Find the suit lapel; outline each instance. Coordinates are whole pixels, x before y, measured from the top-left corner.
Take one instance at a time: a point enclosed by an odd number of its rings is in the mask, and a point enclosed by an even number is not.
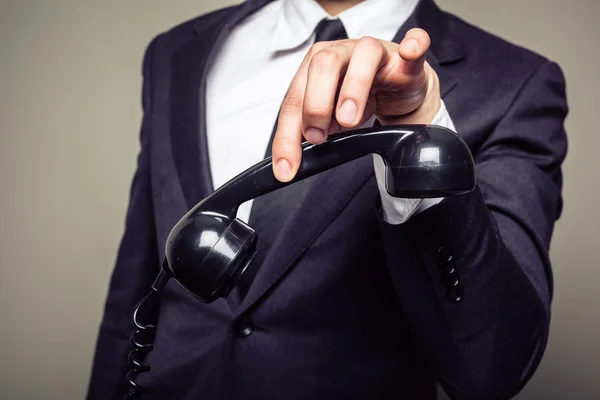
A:
[[[309,187],[303,200],[286,221],[269,251],[248,292],[235,314],[240,314],[244,312],[271,289],[294,264],[314,241],[333,221],[346,206],[355,194],[373,174],[372,157],[368,156],[340,166],[315,176]]]
[[[201,102],[200,87],[204,86],[205,71],[208,67],[209,56],[213,48],[212,44],[219,30],[223,29],[223,21],[218,21],[212,30],[207,29],[205,41],[194,40],[177,51],[174,55],[171,87],[172,93],[172,99],[170,111],[171,117],[171,137],[173,156],[188,208],[192,206],[210,193],[212,188],[212,180],[210,174],[208,154],[206,147],[205,127],[203,122],[204,110],[200,110]]]
[[[221,46],[234,26],[246,17],[267,4],[270,0],[255,0],[246,2],[229,12],[217,13],[214,19],[204,19],[194,27],[195,38],[177,50],[173,56],[173,68],[171,78],[172,101],[170,105],[171,127],[170,131],[173,155],[176,167],[188,208],[190,208],[214,191],[210,167],[206,129],[206,87],[208,74]]]
[[[170,117],[170,132],[172,155],[187,207],[191,208],[214,191],[211,172],[206,127],[206,88],[208,75],[220,48],[235,25],[243,19],[267,4],[271,0],[250,0],[228,12],[216,13],[214,18],[202,19],[194,28],[195,38],[176,50],[172,59],[172,69],[170,86],[171,96],[169,113]],[[234,309],[230,298],[225,302],[231,313]]]

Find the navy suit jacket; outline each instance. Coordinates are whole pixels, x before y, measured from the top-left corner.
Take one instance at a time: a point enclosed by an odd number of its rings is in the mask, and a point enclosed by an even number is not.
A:
[[[552,278],[548,252],[554,224],[561,212],[561,166],[568,148],[563,124],[567,111],[564,78],[558,66],[542,57],[490,35],[438,9],[432,0],[422,0],[409,20],[399,30],[396,41],[416,25],[428,31],[433,42],[427,59],[440,76],[442,96],[458,131],[472,150],[476,161],[477,189],[468,195],[450,198],[395,227],[380,218],[378,191],[370,155],[313,177],[302,201],[290,202],[290,216],[273,231],[263,222],[258,241],[267,241],[258,273],[244,298],[234,295],[207,305],[195,300],[173,281],[167,285],[156,311],[158,322],[154,351],[147,358],[153,370],[137,379],[150,390],[151,399],[435,399],[435,381],[456,399],[506,399],[515,395],[531,377],[544,353],[549,331]],[[99,334],[87,399],[121,399],[124,393],[132,307],[149,289],[164,256],[164,244],[173,225],[193,206],[212,191],[205,127],[205,93],[207,72],[226,36],[237,23],[266,4],[269,0],[252,0],[193,19],[155,37],[144,56],[143,118],[138,166],[132,184],[125,231],[112,277]],[[267,218],[268,210],[254,210]]]

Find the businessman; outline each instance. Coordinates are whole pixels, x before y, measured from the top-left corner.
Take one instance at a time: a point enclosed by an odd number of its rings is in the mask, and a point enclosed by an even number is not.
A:
[[[87,399],[121,399],[128,389],[125,379],[132,309],[149,288],[161,265],[166,238],[174,224],[194,205],[244,169],[272,154],[274,175],[283,182],[292,180],[301,162],[300,143],[305,140],[318,145],[335,132],[371,124],[439,124],[457,132],[470,147],[476,162],[477,188],[464,196],[421,200],[393,198],[385,190],[382,159],[366,156],[244,204],[237,215],[259,232],[259,254],[244,279],[229,297],[210,304],[199,303],[174,282],[167,285],[153,313],[158,319],[154,350],[146,357],[153,370],[136,378],[152,399],[436,399],[436,381],[454,399],[509,399],[519,392],[539,366],[548,338],[552,292],[552,274],[548,254],[554,224],[561,214],[562,163],[568,150],[563,121],[568,113],[563,76],[558,66],[545,58],[490,35],[441,10],[430,0],[325,1],[321,0],[248,0],[242,4],[198,17],[157,36],[144,54],[143,118],[137,171],[133,180],[125,232],[112,278],[98,339]]]

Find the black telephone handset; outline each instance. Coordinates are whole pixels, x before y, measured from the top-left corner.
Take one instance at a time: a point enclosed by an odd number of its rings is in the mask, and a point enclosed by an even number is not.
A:
[[[162,290],[170,278],[174,278],[185,290],[202,302],[210,303],[219,298],[226,298],[256,255],[257,235],[252,228],[236,217],[239,205],[247,201],[353,160],[372,154],[380,154],[386,166],[386,189],[391,196],[402,198],[430,198],[455,196],[471,192],[475,187],[474,160],[466,143],[452,131],[442,127],[431,125],[399,125],[384,127],[363,128],[331,135],[322,145],[302,144],[302,163],[292,182],[282,183],[275,178],[272,171],[272,161],[270,157],[253,166],[231,180],[196,205],[173,228],[167,240],[163,267],[152,287],[152,291],[136,307],[133,317],[137,330],[130,338],[134,348],[128,357],[132,368],[126,377],[132,388],[125,399],[133,398],[144,394],[146,390],[135,383],[135,375],[151,370],[143,361],[145,354],[152,349],[151,339],[155,325],[143,325],[138,320],[139,309],[154,294]]]

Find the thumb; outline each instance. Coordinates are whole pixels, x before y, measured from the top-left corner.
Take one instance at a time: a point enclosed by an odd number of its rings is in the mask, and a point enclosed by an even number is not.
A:
[[[418,28],[415,28],[408,31],[404,38],[398,47],[398,53],[401,59],[400,68],[402,72],[408,75],[417,75],[423,72],[424,65],[427,53],[431,43],[430,38],[426,31]]]

